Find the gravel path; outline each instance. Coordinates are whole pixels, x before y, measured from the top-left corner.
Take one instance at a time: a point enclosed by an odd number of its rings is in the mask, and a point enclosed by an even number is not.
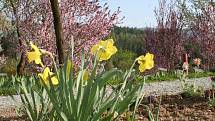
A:
[[[181,84],[179,80],[175,80],[177,81],[173,81],[157,82],[145,84],[145,87],[144,92],[146,96],[151,95],[165,95],[163,94],[172,95],[177,94],[182,92],[182,88]],[[9,96],[0,96],[0,112],[6,110],[8,108],[15,108],[16,106],[20,106],[21,102],[20,97],[16,95],[12,97],[14,97],[16,101],[12,100],[13,99]],[[208,77],[204,77],[206,78],[191,79],[187,80],[188,84],[193,84],[194,81],[197,87],[200,86],[204,88],[204,89],[208,89],[211,88],[211,82],[212,82],[210,78]]]
[[[171,81],[157,82],[145,84],[144,92],[146,96],[153,95],[157,96],[158,95],[174,95],[182,92],[183,91],[182,86],[180,80],[175,80],[177,81]],[[205,78],[188,79],[187,81],[188,85],[190,85],[194,84],[195,81],[195,86],[197,87],[201,87],[205,90],[213,87],[211,85],[212,81],[210,77],[203,77]]]
[[[2,111],[8,108],[16,108],[17,105],[18,107],[21,103],[21,101],[19,95],[14,95],[13,97],[16,101],[13,100],[12,97],[8,96],[0,96],[0,111]]]

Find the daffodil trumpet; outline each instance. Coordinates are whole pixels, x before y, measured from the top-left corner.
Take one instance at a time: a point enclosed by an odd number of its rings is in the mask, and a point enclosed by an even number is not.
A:
[[[102,40],[97,44],[92,47],[91,52],[94,54],[92,55],[96,55],[96,58],[100,61],[102,61],[110,59],[110,57],[116,53],[117,52],[117,48],[113,45],[114,43],[113,39],[109,39],[107,40]]]

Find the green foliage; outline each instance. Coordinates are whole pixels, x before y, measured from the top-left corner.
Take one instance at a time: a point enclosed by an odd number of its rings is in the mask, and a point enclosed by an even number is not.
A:
[[[190,58],[198,58],[196,57],[202,58],[201,53],[200,46],[198,44],[194,44],[194,42],[187,42],[184,46],[184,47],[186,51],[186,52],[190,54]],[[188,63],[192,63],[192,59],[191,62]]]
[[[183,93],[181,94],[183,98],[184,97],[195,97],[193,98],[198,97],[202,97],[204,95],[204,91],[203,87],[198,87],[196,86],[196,82],[193,82],[193,84],[188,84],[187,80],[187,76],[183,73],[180,78],[181,84],[183,89]]]
[[[175,72],[162,72],[162,74],[158,74],[161,72],[159,72],[154,74],[148,75],[144,77],[141,75],[139,75],[137,74],[135,79],[138,83],[139,82],[145,81],[147,83],[161,81],[173,81],[179,79],[180,79],[180,74],[178,74]],[[201,72],[197,73],[193,72],[190,72],[188,76],[188,79],[197,78],[208,77],[215,76],[215,73],[213,72]]]
[[[185,84],[185,87],[184,85],[182,96],[185,97],[202,97],[204,92],[203,93],[203,88],[201,87],[195,87],[195,85],[191,85]]]
[[[215,107],[215,99],[210,99],[209,102],[208,102],[211,107]]]
[[[145,77],[141,75],[137,74],[133,74],[133,75],[135,82],[136,83],[140,83],[144,82],[148,83],[160,81],[173,81],[180,78],[178,76],[172,73],[164,73],[159,75],[155,74],[146,76]],[[16,90],[12,83],[12,76],[3,76],[5,77],[0,77],[0,95],[12,95],[17,94]],[[215,76],[215,73],[213,72],[201,72],[197,74],[195,73],[189,73],[188,78],[198,78],[211,76]],[[123,82],[122,79],[122,74],[118,74],[113,76],[112,77],[108,82],[108,85],[115,85],[119,84]]]
[[[144,32],[143,30],[135,28],[123,27],[119,27],[115,26],[112,32],[112,35],[115,40],[116,40],[116,44],[117,48],[124,50],[128,50],[137,54],[137,55],[141,55],[143,54],[144,44],[143,38]]]
[[[9,95],[14,95],[18,94],[17,92],[17,88],[15,87],[14,82],[19,79],[20,79],[20,77],[16,75],[3,75],[5,76],[0,76],[0,95],[8,96]],[[25,81],[27,77],[28,78],[31,78],[28,76],[23,76],[22,79],[23,77],[22,81]],[[21,93],[23,93],[22,91]]]
[[[12,77],[11,76],[3,75],[1,76],[0,77],[0,87],[5,87],[3,88],[12,87],[13,82],[12,81]]]
[[[50,85],[46,85],[42,80],[43,86],[37,81],[33,80],[30,78],[26,78],[26,81],[21,81],[20,82],[21,78],[16,81],[16,88],[20,91],[24,92],[24,94],[20,96],[26,112],[30,120],[34,121],[37,120],[44,120],[48,119],[52,121],[58,120],[65,121],[96,121],[101,120],[105,121],[114,120],[118,120],[121,114],[122,114],[128,110],[130,105],[134,104],[134,109],[133,114],[131,118],[133,121],[135,118],[135,112],[143,97],[142,98],[143,85],[133,85],[132,81],[128,81],[128,79],[132,74],[132,68],[124,74],[120,71],[114,68],[97,74],[97,66],[99,62],[95,61],[93,70],[91,72],[87,81],[83,81],[82,79],[84,75],[84,69],[86,69],[88,62],[84,62],[84,57],[82,57],[82,64],[79,71],[75,73],[72,67],[68,74],[67,71],[67,60],[63,68],[59,69],[55,66],[59,83],[57,86],[53,86],[50,79]],[[107,86],[107,82],[116,76],[122,75],[121,79],[123,79],[121,84],[114,86]],[[130,67],[133,68],[134,64]]]
[[[5,96],[12,95],[16,95],[17,93],[17,92],[16,88],[12,87],[8,87],[10,88],[0,88],[0,96]]]
[[[127,50],[124,50],[120,49],[113,57],[111,60],[115,68],[116,66],[119,70],[120,69],[124,71],[127,70],[132,66],[133,62],[137,56],[136,54],[131,51]]]
[[[158,81],[173,81],[179,78],[177,74],[169,72],[163,72],[161,73],[163,74],[158,74],[162,72],[157,72],[156,74],[149,75],[145,77],[145,81],[146,83]]]
[[[147,105],[145,105],[145,107],[148,112],[149,121],[159,121],[160,110],[160,106],[162,97],[160,97],[160,99],[158,107],[155,108],[155,110],[156,112],[154,116],[153,113]]]
[[[7,95],[16,94],[16,90],[13,86],[12,77],[10,76],[0,76],[0,95]]]
[[[123,81],[122,75],[123,77],[121,70],[120,73],[117,74],[112,76],[110,79],[110,81],[109,79],[107,83],[110,85],[117,85],[124,82]]]
[[[206,77],[210,77],[215,76],[215,72],[197,72],[199,73],[191,72],[193,73],[189,73],[188,78],[197,78]]]
[[[23,109],[21,113],[27,114],[28,116],[28,120],[35,121],[48,121],[53,119],[53,115],[55,115],[55,112],[53,112],[52,107],[52,106],[48,97],[47,96],[46,90],[41,86],[39,81],[36,80],[39,80],[32,77],[15,77],[14,80],[14,85],[17,91],[17,92],[20,96],[21,100],[23,104]]]
[[[140,103],[142,87],[137,85],[131,85],[133,84],[126,81],[131,72],[125,73],[125,78],[122,84],[115,88],[113,88],[112,92],[107,93],[106,86],[107,81],[112,77],[118,73],[120,73],[117,69],[113,69],[103,72],[100,74],[96,74],[96,68],[94,68],[89,78],[85,84],[82,82],[81,78],[83,75],[84,64],[82,68],[78,75],[77,79],[71,74],[69,80],[66,80],[66,65],[60,72],[58,76],[60,81],[59,88],[61,90],[55,90],[51,85],[51,88],[46,87],[47,92],[53,105],[54,105],[54,109],[57,113],[57,117],[60,117],[61,120],[89,121],[106,120],[117,120],[121,114],[125,112],[128,108],[130,104],[134,103],[136,104]],[[101,115],[105,114],[105,116]]]

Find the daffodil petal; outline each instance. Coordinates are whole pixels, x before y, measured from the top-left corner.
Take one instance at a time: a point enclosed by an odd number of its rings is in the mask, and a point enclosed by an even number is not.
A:
[[[36,59],[35,62],[36,64],[40,64],[43,68],[44,66],[42,62],[41,59]]]
[[[137,60],[139,64],[142,64],[144,59],[146,58],[144,57],[146,56],[142,55],[138,57]]]
[[[95,55],[96,55],[99,48],[99,46],[98,45],[94,45],[91,50],[91,52]]]
[[[108,60],[111,56],[112,55],[108,52],[104,52],[106,53],[102,53],[99,59],[101,60],[99,61]]]
[[[39,78],[40,76],[42,80],[46,85],[49,85],[49,80],[51,76],[51,81],[53,85],[57,85],[59,82],[57,78],[58,77],[53,75],[56,75],[54,73],[50,71],[49,67],[46,67],[43,72],[43,73],[38,74]]]
[[[43,66],[43,64],[41,60],[41,57],[42,53],[41,53],[39,48],[31,42],[30,41],[31,48],[35,51],[27,52],[28,63],[29,62],[30,63],[34,61],[35,61],[36,64],[41,64],[39,65]]]
[[[44,70],[43,75],[46,79],[48,77],[50,73],[50,70],[47,66]]]
[[[114,42],[113,39],[109,39],[105,41],[102,41],[104,40],[99,41],[99,43],[93,46],[91,50],[94,55],[96,55],[99,61],[108,60],[111,56],[117,52],[117,49],[114,45],[113,47]]]
[[[53,76],[51,79],[52,84],[54,85],[58,85],[59,81],[58,82],[57,76]]]
[[[140,72],[144,72],[146,69],[144,65],[139,65],[139,68]]]
[[[154,66],[154,62],[153,58],[154,60],[154,56],[155,55],[148,53],[144,56],[143,55],[138,57],[137,60],[140,65],[139,64],[139,68],[140,72],[143,72],[147,69],[152,69]]]
[[[34,59],[38,56],[34,53],[36,52],[27,52],[28,61],[29,63],[33,61],[34,61]]]
[[[109,49],[108,50],[111,54],[112,55],[116,53],[117,52],[117,48],[114,46],[113,46]]]
[[[107,45],[108,46],[113,46],[114,42],[113,39],[108,39],[107,41],[106,39]]]
[[[154,56],[153,54],[147,53],[145,57],[146,60],[153,60]]]

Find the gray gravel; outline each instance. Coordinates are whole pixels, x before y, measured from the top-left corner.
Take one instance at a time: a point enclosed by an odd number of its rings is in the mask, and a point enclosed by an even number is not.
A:
[[[161,95],[172,95],[180,93],[183,91],[182,88],[182,86],[179,80],[175,80],[177,81],[173,81],[157,82],[145,84],[144,94],[147,96],[152,95],[156,95],[154,96]],[[19,97],[19,96],[16,95],[12,97],[14,97],[16,101],[15,101],[9,96],[0,96],[0,111],[1,111],[7,108],[14,108],[21,105],[21,101]],[[191,79],[187,80],[188,84],[193,84],[195,81],[195,84],[198,88],[198,86],[203,87],[204,90],[211,88],[211,84],[212,82],[210,78],[208,77],[204,77],[206,78]],[[109,89],[108,91],[110,91]]]
[[[145,84],[144,92],[146,96],[153,95],[157,96],[158,95],[174,95],[182,92],[183,91],[181,82],[179,81],[181,80],[177,80],[175,81],[171,81],[157,82]],[[197,87],[201,87],[205,90],[213,87],[211,85],[212,81],[211,78],[207,77],[203,77],[205,78],[188,79],[187,81],[188,85],[191,85],[195,83],[196,88]]]
[[[14,100],[13,101],[12,97],[8,96],[0,96],[0,111],[2,111],[8,108],[16,108],[16,107],[21,105],[21,101],[19,95],[15,95],[13,96]]]

